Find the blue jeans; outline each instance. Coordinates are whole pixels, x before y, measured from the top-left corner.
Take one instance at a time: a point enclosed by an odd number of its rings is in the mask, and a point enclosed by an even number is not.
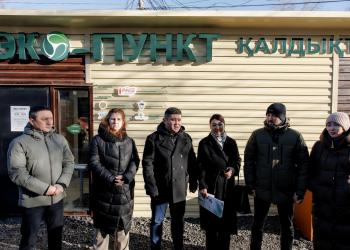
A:
[[[171,232],[173,241],[174,249],[177,250],[183,250],[183,243],[184,221],[184,217],[186,201],[175,203],[171,203],[163,201],[160,201],[154,198],[151,198],[151,203],[152,215],[150,227],[150,232],[151,250],[157,250],[161,249],[162,230],[164,218],[165,218],[167,208],[169,205],[171,220]]]

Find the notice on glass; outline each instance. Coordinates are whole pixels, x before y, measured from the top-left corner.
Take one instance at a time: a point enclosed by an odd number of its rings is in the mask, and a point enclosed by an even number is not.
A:
[[[28,122],[28,118],[29,114],[30,106],[10,106],[11,127],[11,132],[23,132],[25,127]]]

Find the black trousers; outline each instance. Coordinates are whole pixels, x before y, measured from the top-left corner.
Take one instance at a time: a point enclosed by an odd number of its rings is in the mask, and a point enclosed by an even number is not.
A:
[[[223,231],[217,232],[219,231],[206,230],[206,249],[209,250],[229,250],[230,248],[230,233],[228,232],[221,232]]]
[[[292,246],[294,237],[293,216],[294,212],[294,202],[287,202],[285,203],[277,204],[277,206],[279,217],[281,230],[280,247],[281,250],[292,250]],[[255,198],[254,201],[254,218],[251,233],[251,241],[250,250],[260,250],[262,242],[263,234],[263,229],[264,225],[271,203]]]
[[[34,249],[37,241],[37,234],[40,228],[41,222],[44,221],[47,227],[48,241],[48,250],[62,250],[62,233],[64,220],[63,211],[63,200],[57,203],[50,206],[45,206],[30,208],[22,208],[21,240],[19,250],[30,250]]]

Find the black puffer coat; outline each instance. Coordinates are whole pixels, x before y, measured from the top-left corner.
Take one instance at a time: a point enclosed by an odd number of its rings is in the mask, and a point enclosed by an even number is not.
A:
[[[322,249],[333,250],[350,250],[350,186],[347,180],[350,173],[350,136],[348,131],[339,137],[333,140],[325,129],[321,135],[320,140],[316,142],[312,149],[310,158],[309,181],[309,188],[313,194],[313,222],[314,242],[316,250]]]
[[[130,230],[134,204],[133,198],[134,181],[134,177],[138,168],[139,160],[138,154],[133,140],[126,135],[120,139],[108,132],[104,126],[100,125],[97,135],[93,139],[90,146],[90,156],[89,167],[93,174],[92,191],[92,197],[91,202],[93,212],[94,226],[107,233],[114,233],[115,230],[124,230],[126,234]],[[124,183],[121,187],[114,186],[114,180],[117,175],[123,175]]]
[[[205,230],[212,230],[229,232],[232,234],[237,234],[237,218],[233,196],[235,181],[234,176],[227,180],[224,177],[224,173],[227,167],[231,167],[234,168],[234,175],[237,176],[239,172],[241,160],[236,142],[233,138],[227,137],[222,150],[211,134],[210,134],[199,142],[198,155],[197,159],[199,171],[199,189],[202,189],[206,188],[208,193],[214,194],[216,198],[224,201],[224,207],[223,216],[221,219],[216,216],[204,208],[200,207],[200,219],[201,227]]]
[[[256,198],[276,204],[287,202],[292,202],[294,193],[296,193],[299,199],[303,199],[306,188],[307,170],[309,157],[307,147],[301,134],[297,131],[290,128],[287,121],[283,126],[274,128],[270,127],[265,123],[265,127],[255,130],[249,139],[246,146],[244,156],[244,172],[246,185],[256,191]]]

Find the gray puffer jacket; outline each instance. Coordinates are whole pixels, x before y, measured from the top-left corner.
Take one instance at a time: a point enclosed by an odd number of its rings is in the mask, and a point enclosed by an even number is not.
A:
[[[14,139],[10,144],[7,155],[8,161],[8,171],[10,179],[19,186],[19,206],[28,208],[55,204],[64,198],[66,192],[53,196],[46,196],[45,194],[50,185],[60,184],[64,187],[68,187],[74,168],[74,158],[67,142],[63,136],[58,134],[53,130],[47,133],[36,130],[28,123],[22,135]]]

